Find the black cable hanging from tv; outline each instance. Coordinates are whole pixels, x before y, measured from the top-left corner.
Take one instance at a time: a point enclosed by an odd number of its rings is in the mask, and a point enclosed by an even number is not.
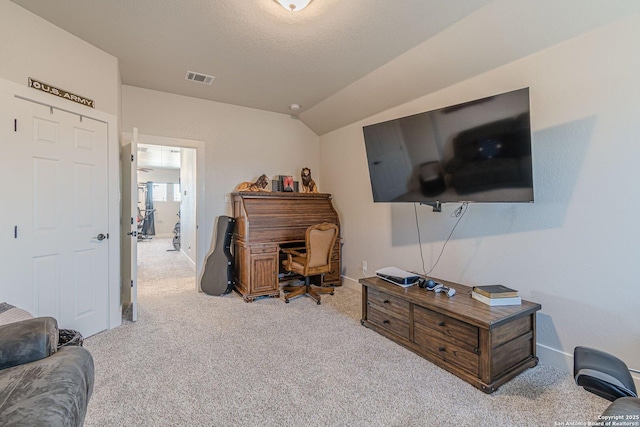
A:
[[[419,224],[417,212],[416,203],[414,203],[414,211],[418,236],[418,240],[422,265],[423,272],[425,277],[428,277],[438,264],[448,243],[460,221],[466,212],[468,206],[468,202],[463,202],[456,210],[452,212],[450,216],[453,218],[456,216],[457,220],[447,238],[444,243],[440,253],[436,261],[427,273],[424,262],[424,257],[422,249],[421,237]],[[429,204],[427,203],[419,203],[422,204]],[[435,212],[435,206],[434,209]]]

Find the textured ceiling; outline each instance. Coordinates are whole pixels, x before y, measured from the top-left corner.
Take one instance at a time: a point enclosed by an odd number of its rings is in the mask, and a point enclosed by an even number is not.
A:
[[[276,112],[291,114],[289,104],[296,103],[302,106],[295,114],[319,135],[354,121],[444,87],[519,58],[631,13],[640,12],[640,0],[589,1],[581,0],[315,0],[303,11],[289,13],[273,0],[11,0],[19,5],[118,58],[123,84]],[[187,70],[215,76],[210,86],[184,80]]]

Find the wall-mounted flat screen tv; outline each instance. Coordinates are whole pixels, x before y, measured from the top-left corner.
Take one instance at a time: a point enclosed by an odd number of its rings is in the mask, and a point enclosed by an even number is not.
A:
[[[525,88],[363,127],[364,138],[374,202],[416,202],[429,204],[452,202],[534,202],[532,168],[529,89]]]

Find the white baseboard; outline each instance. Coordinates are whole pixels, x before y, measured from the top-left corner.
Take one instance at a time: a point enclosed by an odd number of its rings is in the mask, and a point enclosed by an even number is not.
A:
[[[537,355],[541,364],[551,366],[573,375],[573,367],[574,361],[573,354],[569,354],[538,343],[536,347]],[[636,389],[640,390],[640,374],[632,373],[632,377],[636,387]]]
[[[537,355],[541,364],[551,366],[571,374],[573,373],[573,355],[565,353],[541,344],[537,343],[536,348]]]
[[[196,270],[196,264],[194,260],[189,257],[189,256],[184,250],[180,249],[181,254],[182,253],[189,263],[191,267],[195,272]]]
[[[345,276],[342,276],[342,283],[345,288],[351,289],[358,292],[361,292],[362,288],[362,286],[358,281],[357,279],[353,279],[349,277]]]

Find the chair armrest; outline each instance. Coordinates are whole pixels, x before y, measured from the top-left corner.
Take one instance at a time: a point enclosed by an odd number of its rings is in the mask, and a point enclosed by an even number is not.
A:
[[[56,352],[58,343],[58,330],[57,321],[51,317],[39,317],[8,324],[0,326],[0,370],[45,358]]]
[[[306,257],[306,252],[301,252],[297,249],[291,248],[284,248],[280,250],[287,255],[293,255],[301,257]]]

